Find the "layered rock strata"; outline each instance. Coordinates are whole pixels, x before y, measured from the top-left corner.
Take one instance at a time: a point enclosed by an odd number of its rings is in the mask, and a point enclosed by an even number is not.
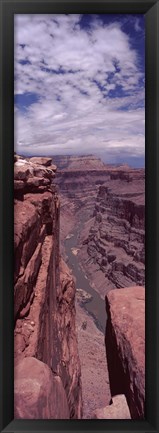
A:
[[[81,219],[84,222],[90,219],[91,214],[92,215],[99,186],[105,182],[105,179],[109,178],[109,172],[104,164],[98,159],[91,155],[91,156],[78,157],[60,156],[54,158],[58,165],[58,172],[55,180],[59,190],[61,206],[61,235],[62,247],[63,245],[63,241],[68,234]]]
[[[117,166],[105,165],[95,158],[78,157],[58,157],[57,162],[60,169],[57,178],[62,203],[61,216],[61,239],[64,253],[64,240],[69,233],[78,233],[77,244],[79,262],[92,287],[99,292],[103,300],[106,293],[110,291],[116,293],[116,287],[122,295],[124,286],[130,289],[129,295],[131,299],[131,287],[137,285],[137,291],[139,295],[145,280],[145,244],[145,169],[132,169],[127,166]],[[91,410],[87,408],[87,401],[88,389],[92,395],[94,388],[89,381],[87,368],[82,361],[84,409],[85,417],[108,418],[144,418],[144,361],[141,375],[142,381],[141,390],[135,390],[136,385],[132,383],[133,374],[140,379],[137,371],[131,375],[132,369],[132,362],[130,351],[125,350],[125,358],[121,359],[119,368],[119,358],[116,354],[114,333],[115,325],[112,321],[111,336],[108,331],[110,327],[110,314],[108,310],[108,328],[107,332],[109,348],[107,352],[110,376],[111,390],[113,398],[113,404],[107,406],[110,401],[102,402],[97,393],[97,400],[93,404],[90,397],[92,414],[96,406],[95,416],[91,414]],[[126,327],[126,319],[131,332],[131,322],[135,321],[135,310],[134,317],[129,321],[129,313],[124,322]],[[126,312],[127,301],[124,296],[121,303],[121,309]],[[137,318],[138,328],[142,327],[144,316],[144,311],[141,317]],[[144,360],[144,330],[143,332],[143,343],[141,348],[141,355]],[[121,370],[127,371],[127,388],[125,384],[125,377]],[[80,353],[85,345],[79,340]],[[115,375],[116,387],[111,384]],[[129,405],[129,410],[125,399],[125,394]],[[123,340],[128,337],[123,335]],[[118,331],[122,333],[122,327]],[[133,407],[131,400],[135,402]],[[114,368],[111,370],[111,363]],[[131,390],[133,390],[130,398]]]
[[[132,419],[140,419],[144,418],[145,410],[145,289],[139,286],[117,290],[113,290],[108,293],[106,297],[107,320],[106,333],[106,349],[109,375],[111,395],[124,394],[126,397]]]
[[[110,173],[112,180],[99,187],[96,202],[93,213],[93,217],[89,224],[85,225],[81,238],[82,245],[80,252],[80,258],[83,265],[87,270],[92,279],[102,296],[104,296],[104,292],[114,288],[119,288],[131,286],[135,284],[143,286],[145,282],[145,213],[144,190],[144,170],[135,171],[125,174],[126,178],[125,180],[123,171]],[[119,178],[122,173],[122,179]]]
[[[68,155],[58,155],[54,156],[54,160],[57,165],[59,170],[70,171],[77,171],[81,170],[79,171],[96,170],[105,169],[105,166],[100,159],[95,156],[91,154],[89,155],[78,156]]]
[[[135,284],[140,285],[144,285],[145,279],[145,269],[144,258],[145,244],[145,173],[144,169],[132,169],[126,165],[120,166],[106,165],[92,155],[88,157],[56,157],[59,165],[56,181],[59,189],[61,204],[61,241],[63,254],[65,253],[64,246],[64,240],[69,233],[78,231],[79,247],[79,260],[87,276],[92,284],[104,299],[105,292],[115,288],[119,288],[131,286]]]
[[[46,377],[52,377],[52,385],[43,391],[48,402],[51,390],[56,381],[56,389],[54,401],[54,412],[46,407],[40,410],[41,404],[37,402],[37,409],[27,412],[27,418],[37,418],[54,417],[55,413],[61,418],[81,418],[82,408],[80,367],[75,326],[75,306],[74,302],[75,292],[74,282],[65,263],[60,259],[59,250],[59,201],[53,181],[55,176],[56,166],[52,164],[52,158],[31,158],[27,160],[15,156],[14,186],[15,190],[14,233],[14,245],[15,269],[14,304],[15,330],[14,346],[15,350],[15,389],[19,389],[19,397],[15,399],[15,413],[19,418],[24,416],[23,408],[19,409],[20,396],[22,392],[27,408],[27,399],[28,387],[26,392],[26,400],[23,386],[18,387],[24,377],[24,367],[31,362],[35,373],[35,357],[40,363],[40,371],[46,371]],[[67,404],[64,411],[62,404],[58,407],[62,395]],[[28,376],[28,386],[32,395],[32,386]],[[43,388],[43,384],[39,385]]]

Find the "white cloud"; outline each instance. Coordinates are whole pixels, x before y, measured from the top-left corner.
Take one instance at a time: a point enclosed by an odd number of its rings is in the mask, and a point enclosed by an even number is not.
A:
[[[134,27],[136,31],[136,32],[140,32],[142,30],[140,25],[140,21],[138,17],[135,21]]]
[[[143,76],[138,66],[139,62],[137,52],[132,48],[127,34],[123,32],[121,25],[116,22],[110,25],[103,25],[95,15],[89,32],[79,26],[80,15],[16,15],[15,20],[15,94],[23,95],[27,93],[38,95],[38,100],[30,105],[22,112],[20,108],[15,110],[15,149],[19,152],[54,154],[52,153],[101,152],[111,149],[123,151],[125,145],[130,153],[144,154],[144,108],[140,108],[144,100],[144,92],[139,85],[139,81]],[[109,92],[115,90],[120,85],[120,97],[111,98]],[[52,73],[51,69],[56,71],[61,69],[61,73]],[[128,110],[124,112],[124,106],[129,106]]]

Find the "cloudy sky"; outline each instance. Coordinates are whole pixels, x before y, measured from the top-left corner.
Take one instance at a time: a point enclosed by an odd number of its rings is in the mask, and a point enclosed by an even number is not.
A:
[[[106,162],[127,162],[135,166],[143,166],[144,162],[145,146],[144,122],[145,118],[144,52],[145,36],[144,15],[61,15],[15,15],[15,47],[14,52],[15,68],[15,150],[20,154],[32,155],[85,154],[94,154],[99,156]]]

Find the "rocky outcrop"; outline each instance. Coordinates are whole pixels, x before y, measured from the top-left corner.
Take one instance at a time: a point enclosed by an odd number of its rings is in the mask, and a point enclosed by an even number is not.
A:
[[[59,251],[59,234],[60,214],[59,201],[53,181],[55,175],[56,167],[50,158],[33,158],[26,160],[15,156],[15,177],[14,234],[14,246],[15,268],[14,305],[15,331],[14,345],[15,351],[15,381],[23,378],[21,363],[28,357],[33,357],[44,363],[43,370],[47,364],[53,377],[52,384],[56,377],[60,377],[60,387],[66,395],[69,413],[69,418],[81,418],[82,409],[80,367],[75,326],[75,307],[74,303],[75,289],[74,283],[67,267],[60,258]],[[50,413],[51,409],[45,408],[41,413],[41,418]],[[62,404],[61,406],[60,418],[65,418],[66,412],[62,412]],[[24,413],[23,408],[19,409],[15,408],[15,413]],[[40,414],[38,405],[36,413],[31,412],[33,417]],[[54,411],[59,414],[59,408],[55,407]],[[60,402],[60,393],[55,401]],[[28,393],[31,380],[28,386]],[[32,387],[29,392],[32,393]]]
[[[53,375],[51,369],[47,365],[35,358],[31,357],[26,357],[15,367],[15,375],[14,394],[15,418],[30,419],[70,419],[68,404],[65,391],[60,377]]]
[[[142,287],[137,287],[126,288],[118,290],[113,290],[108,293],[106,297],[107,320],[106,333],[106,348],[110,385],[111,395],[114,396],[118,394],[125,394],[130,411],[131,417],[134,419],[139,419],[144,418],[145,392],[145,289]]]
[[[81,418],[82,399],[81,392],[81,374],[76,335],[75,320],[75,285],[69,269],[64,261],[61,258],[60,263],[60,284],[57,291],[57,307],[56,307],[53,333],[54,351],[52,358],[52,363],[53,369],[61,378],[67,394],[68,403],[70,411],[70,418]]]
[[[104,408],[98,409],[95,412],[93,416],[94,419],[131,419],[129,408],[126,400],[125,396],[121,394],[122,395],[118,395],[112,398],[110,404]]]

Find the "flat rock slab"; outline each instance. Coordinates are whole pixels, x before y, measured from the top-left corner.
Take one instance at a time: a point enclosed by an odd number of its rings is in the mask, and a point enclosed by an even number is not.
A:
[[[97,419],[131,419],[129,408],[126,400],[125,395],[118,395],[114,397],[113,396],[111,404],[107,406],[104,408],[97,409],[94,414],[94,418]]]
[[[52,158],[46,157],[32,157],[28,160],[31,162],[38,165],[50,166],[52,163]]]

